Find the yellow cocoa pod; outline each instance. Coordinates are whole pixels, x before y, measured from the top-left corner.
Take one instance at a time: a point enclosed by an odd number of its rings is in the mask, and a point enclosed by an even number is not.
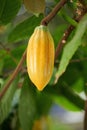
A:
[[[37,27],[36,27],[33,34],[32,35],[29,40],[28,46],[27,49],[27,68],[29,76],[31,80],[37,88],[39,91],[43,90],[43,89],[48,83],[52,75],[54,64],[54,53],[55,55],[54,43],[53,39],[47,27],[42,25],[41,25]]]

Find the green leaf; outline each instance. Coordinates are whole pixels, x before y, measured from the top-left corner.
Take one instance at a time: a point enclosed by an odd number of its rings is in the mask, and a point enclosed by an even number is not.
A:
[[[2,74],[3,66],[4,62],[3,64],[3,60],[0,60],[0,76]]]
[[[6,2],[6,0],[0,0],[0,18],[3,12],[4,7]]]
[[[68,67],[66,72],[63,74],[59,80],[58,85],[60,81],[61,85],[64,81],[65,85],[66,83],[68,87],[69,85],[70,87],[71,88],[77,92],[77,93],[81,93],[79,92],[83,91],[84,85],[85,85],[84,78],[82,72],[83,74],[83,69],[81,69],[81,64],[83,63],[70,63]]]
[[[39,93],[38,92],[37,99],[37,105],[38,113],[40,116],[45,115],[47,115],[51,106],[53,102],[52,98],[50,98],[52,97],[47,94],[43,92]],[[43,108],[43,106],[44,106],[44,107]]]
[[[0,124],[6,119],[11,110],[12,103],[13,97],[17,88],[17,85],[19,78],[18,76],[13,82],[6,92],[4,96],[0,102]],[[3,87],[2,88],[3,90]]]
[[[45,9],[45,0],[24,0],[24,4],[27,10],[31,12],[37,16],[41,13],[44,13]]]
[[[32,128],[33,122],[35,118],[36,114],[36,110],[35,97],[35,93],[33,89],[33,86],[31,84],[29,79],[27,78],[25,78],[22,88],[21,97],[20,95],[19,110],[19,117],[20,123],[22,127],[23,130],[31,130]]]
[[[39,25],[42,18],[42,16],[38,17],[38,18],[34,16],[33,16],[29,18],[24,21],[16,26],[10,34],[9,33],[8,40],[10,42],[14,42],[23,40],[30,37],[33,32],[35,27]]]
[[[3,72],[9,72],[9,70],[11,70],[15,68],[17,64],[16,63],[16,58],[15,58],[8,54],[6,54],[3,58]]]
[[[61,10],[60,14],[61,14],[65,21],[66,20],[70,25],[74,25],[72,26],[76,27],[78,23],[65,13],[64,10]]]
[[[83,109],[84,111],[84,107],[85,103],[84,99],[81,98],[74,90],[69,87],[68,87],[65,85],[61,85],[59,88],[60,91],[62,95],[63,96],[70,102],[72,102],[69,104],[73,104],[72,105],[72,110],[76,111],[74,110],[76,109],[73,109],[74,108],[76,107],[73,106],[74,105],[79,109],[77,110]],[[69,106],[66,107],[69,108]]]
[[[84,48],[87,44],[87,31],[86,31],[82,39],[82,45]],[[86,48],[85,47],[85,49],[86,49]],[[87,51],[86,50],[86,52],[87,52]]]
[[[55,96],[54,98],[54,102],[58,104],[60,106],[67,110],[72,111],[80,111],[81,109],[74,105],[71,101],[67,100],[67,98],[62,95],[58,95],[58,97]]]
[[[76,81],[71,87],[76,91],[79,93],[83,91],[84,87],[85,83],[84,85],[84,81],[83,77],[80,77],[80,78],[76,80]]]
[[[12,50],[7,53],[5,50],[1,50],[0,53],[0,61],[1,67],[0,65],[1,73],[3,71],[4,72],[8,72],[16,67],[23,53],[26,48],[26,46],[28,45],[24,44],[23,45],[16,47]]]
[[[21,57],[27,46],[28,45],[25,44],[21,45],[17,47],[13,48],[15,49],[11,51],[11,55],[15,58],[16,58],[17,61],[20,60]]]
[[[64,83],[60,85],[58,82],[57,84],[53,85],[55,86],[46,85],[48,86],[44,89],[43,93],[44,92],[48,94],[46,95],[53,96],[54,101],[58,102],[62,107],[66,108],[66,109],[74,111],[78,111],[82,109],[84,110],[84,107],[85,103],[84,99],[83,99],[71,88],[66,86]],[[63,100],[64,104],[60,101]],[[58,98],[58,101],[57,100]]]
[[[56,0],[54,1],[59,2],[61,0]]]
[[[87,27],[87,13],[80,22],[77,27],[77,29],[75,34],[71,41],[66,45],[63,51],[62,57],[60,63],[57,73],[56,77],[57,75],[57,79],[64,73],[68,65],[70,60],[75,53],[78,48],[81,44],[81,40],[85,31],[86,31]]]
[[[68,0],[67,4],[70,9],[73,10],[74,8],[74,11],[77,7],[77,4],[78,0],[73,0],[73,2],[72,2]]]
[[[11,21],[16,15],[19,10],[21,5],[21,1],[19,0],[0,0],[0,24],[8,24],[10,21],[11,23]]]

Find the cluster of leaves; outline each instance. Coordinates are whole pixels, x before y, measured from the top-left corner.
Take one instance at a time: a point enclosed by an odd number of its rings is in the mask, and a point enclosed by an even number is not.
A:
[[[72,24],[75,28],[68,39],[68,43],[67,44],[64,48],[63,50],[62,57],[59,57],[60,63],[56,64],[55,63],[54,72],[51,80],[43,92],[39,93],[33,85],[29,79],[26,74],[26,72],[21,72],[20,76],[18,75],[9,88],[0,102],[0,124],[2,125],[3,121],[6,119],[9,114],[13,109],[12,108],[16,105],[18,105],[18,113],[19,121],[23,130],[31,130],[35,119],[37,119],[47,114],[48,113],[51,106],[54,102],[63,107],[69,110],[76,111],[78,111],[84,109],[84,100],[80,96],[81,91],[86,93],[87,78],[87,63],[85,59],[87,58],[87,32],[86,34],[87,28],[87,15],[85,15],[81,22],[77,23],[73,20],[72,19],[72,15],[76,9],[77,3],[76,5],[77,0],[74,0],[73,3],[67,2],[66,6],[61,9],[59,13],[55,17],[53,22],[50,22],[49,27],[52,33],[55,43],[55,49],[57,46],[57,44],[60,40],[63,35],[64,32],[68,25],[68,24]],[[0,91],[1,92],[4,86],[9,79],[8,77],[15,68],[17,65],[23,53],[27,46],[27,43],[29,38],[33,32],[34,28],[39,25],[43,17],[43,13],[45,9],[46,14],[47,15],[59,0],[55,0],[52,2],[47,2],[46,4],[45,0],[24,0],[24,4],[21,0],[17,0],[11,1],[13,0],[0,0],[0,82],[1,86]],[[13,102],[13,98],[15,94],[16,91],[17,94],[17,89],[21,82],[22,86],[18,95],[19,99],[14,104]],[[56,78],[58,79],[58,82],[54,85]],[[26,66],[24,63],[24,67],[23,70],[25,70]],[[24,5],[26,9],[24,9],[23,7],[23,3]],[[23,8],[24,12],[22,14]],[[79,62],[74,62],[74,61],[78,61]]]

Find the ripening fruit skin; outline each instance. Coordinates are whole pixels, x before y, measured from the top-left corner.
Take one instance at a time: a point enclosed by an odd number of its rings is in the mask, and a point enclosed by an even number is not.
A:
[[[51,78],[53,72],[54,64],[54,53],[55,55],[54,43],[53,39],[49,31],[46,26],[41,25],[37,27],[36,27],[33,34],[32,35],[29,40],[28,46],[27,49],[27,69],[29,76],[31,80],[40,92],[41,91],[44,89],[44,88],[48,83]]]

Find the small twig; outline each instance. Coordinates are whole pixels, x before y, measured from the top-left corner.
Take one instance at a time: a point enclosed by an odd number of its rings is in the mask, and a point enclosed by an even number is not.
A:
[[[85,58],[78,59],[74,59],[70,61],[70,63],[74,63],[83,61],[87,60],[87,57],[83,57]]]
[[[77,63],[87,60],[87,57],[83,57],[85,58],[78,59],[74,59],[70,60],[69,64],[70,63]],[[59,67],[58,66],[58,64],[61,62],[58,60],[55,61],[55,66]]]
[[[48,15],[46,15],[48,16],[44,18],[41,22],[41,24],[47,26],[49,22],[53,19],[58,12],[64,5],[67,1],[68,0],[61,0],[54,8],[50,14]]]
[[[22,56],[22,57],[18,65],[15,70],[6,84],[2,90],[0,94],[0,100],[1,100],[7,90],[12,82],[15,78],[20,70],[21,70],[22,66],[23,63],[26,57],[26,49],[25,51]]]
[[[85,106],[84,111],[85,109],[84,121],[84,130],[87,130],[87,100],[85,100]]]

